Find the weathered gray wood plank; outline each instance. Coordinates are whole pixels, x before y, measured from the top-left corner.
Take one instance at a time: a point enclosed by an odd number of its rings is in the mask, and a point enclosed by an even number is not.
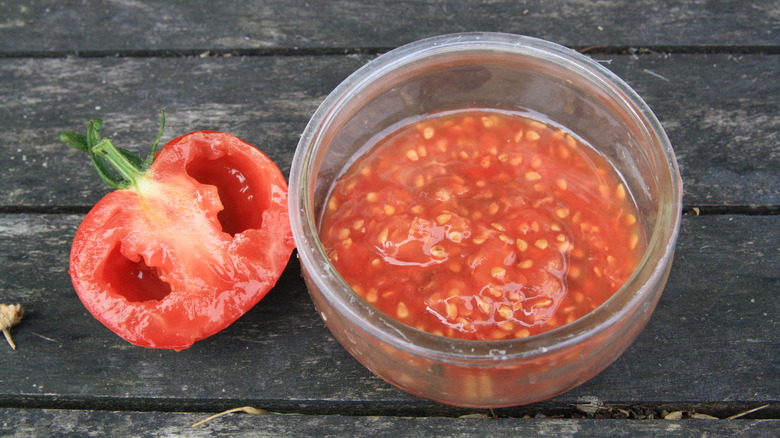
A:
[[[228,131],[260,147],[274,159],[286,175],[301,131],[321,100],[343,79],[371,58],[367,56],[271,57],[68,59],[0,59],[0,138],[0,188],[0,209],[29,208],[89,207],[107,191],[95,176],[86,158],[56,141],[61,130],[84,130],[87,118],[99,116],[105,120],[106,135],[112,136],[117,144],[145,151],[157,131],[157,111],[165,106],[169,119],[165,140],[199,128]],[[780,55],[617,55],[598,58],[627,81],[647,100],[665,126],[678,155],[685,185],[686,206],[745,206],[749,208],[780,205],[780,115],[777,97],[780,93]]]
[[[466,31],[499,31],[531,35],[575,47],[604,46],[664,47],[675,46],[775,47],[780,39],[780,7],[774,0],[695,2],[632,0],[594,2],[587,0],[548,1],[542,0],[496,0],[488,2],[472,0],[401,1],[389,0],[366,2],[358,0],[322,1],[281,0],[254,2],[248,0],[225,2],[216,7],[208,0],[182,2],[105,0],[88,2],[47,0],[43,1],[4,1],[0,3],[0,54],[13,55],[48,52],[93,52],[104,53],[154,50],[176,52],[214,49],[297,50],[347,48],[389,48],[433,35]]]
[[[11,330],[19,349],[15,350],[0,344],[0,406],[140,410],[217,410],[249,405],[277,411],[316,414],[370,414],[451,415],[469,412],[418,399],[384,383],[351,358],[332,337],[320,321],[308,297],[295,259],[267,298],[228,329],[180,353],[145,349],[128,345],[93,319],[78,301],[66,272],[69,241],[82,216],[7,214],[0,217],[0,302],[20,302],[28,309],[24,322]],[[780,216],[686,216],[669,284],[648,327],[621,358],[596,378],[569,392],[545,402],[509,412],[547,412],[571,409],[573,404],[598,401],[608,404],[705,407],[725,416],[766,403],[773,403],[766,412],[780,412],[780,365],[776,359],[780,350],[780,301],[776,292],[780,289]]]
[[[379,417],[260,415],[235,414],[213,420],[197,427],[191,425],[205,418],[206,414],[188,413],[127,412],[0,409],[0,434],[12,438],[83,436],[96,436],[193,437],[243,436],[262,437],[290,436],[301,437],[405,437],[414,438],[446,435],[455,438],[495,436],[576,437],[617,437],[658,436],[670,437],[713,436],[775,437],[780,429],[780,420],[594,420],[483,418],[443,418]]]

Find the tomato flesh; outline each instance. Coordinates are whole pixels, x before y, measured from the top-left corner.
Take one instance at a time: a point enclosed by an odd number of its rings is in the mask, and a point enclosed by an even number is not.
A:
[[[404,323],[435,334],[463,339],[492,340],[526,337],[565,325],[592,311],[610,297],[632,273],[643,253],[645,244],[636,207],[623,181],[607,160],[569,132],[527,112],[488,110],[460,110],[415,120],[382,137],[349,167],[332,187],[321,224],[322,241],[335,268],[359,295],[382,311]]]

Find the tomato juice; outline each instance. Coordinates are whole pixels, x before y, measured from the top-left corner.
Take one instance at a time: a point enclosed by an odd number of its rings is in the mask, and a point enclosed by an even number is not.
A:
[[[613,295],[630,276],[644,253],[645,241],[637,209],[623,180],[607,159],[574,134],[533,112],[487,109],[461,109],[408,120],[375,137],[332,186],[320,226],[322,242],[334,267],[357,294],[386,314],[412,327],[438,335],[471,340],[495,340],[527,337],[565,325],[592,311]]]

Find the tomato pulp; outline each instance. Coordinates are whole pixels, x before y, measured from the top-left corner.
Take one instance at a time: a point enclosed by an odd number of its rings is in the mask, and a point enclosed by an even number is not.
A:
[[[427,116],[401,124],[366,147],[367,152],[355,160],[333,186],[322,218],[321,238],[332,264],[355,292],[386,314],[413,327],[438,335],[471,340],[493,340],[525,337],[557,328],[589,313],[614,294],[633,272],[646,247],[636,207],[624,182],[608,160],[570,132],[530,112],[466,109]]]

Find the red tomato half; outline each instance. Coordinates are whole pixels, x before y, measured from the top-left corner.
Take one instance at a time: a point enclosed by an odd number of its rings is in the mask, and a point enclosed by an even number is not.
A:
[[[287,211],[287,184],[278,167],[265,155],[249,144],[229,134],[199,130],[175,139],[161,149],[146,173],[130,187],[109,193],[89,212],[76,233],[70,259],[70,275],[80,299],[91,313],[110,329],[131,343],[146,347],[180,350],[227,327],[262,299],[278,280],[294,247]]]

